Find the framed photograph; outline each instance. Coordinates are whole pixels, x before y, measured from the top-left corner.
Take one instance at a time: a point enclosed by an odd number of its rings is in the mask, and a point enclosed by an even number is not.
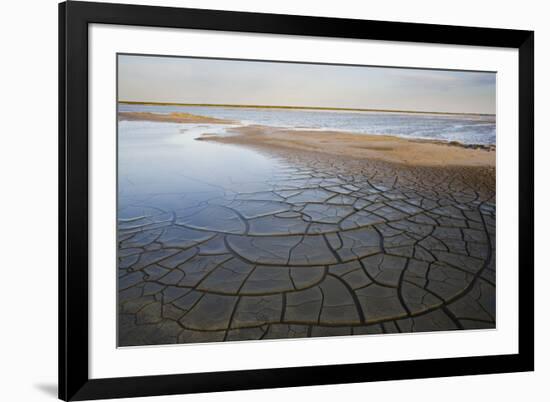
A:
[[[67,1],[59,5],[59,236],[59,397],[65,401],[527,371],[534,370],[534,255],[533,246],[534,32],[526,31]]]

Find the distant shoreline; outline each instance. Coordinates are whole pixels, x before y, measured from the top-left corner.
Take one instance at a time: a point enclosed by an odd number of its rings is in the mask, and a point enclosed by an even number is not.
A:
[[[261,109],[274,109],[297,110],[338,111],[369,112],[387,113],[410,114],[441,115],[467,116],[490,117],[495,117],[495,114],[483,113],[468,113],[446,112],[415,111],[409,110],[374,109],[360,108],[317,107],[313,106],[291,106],[281,105],[277,106],[269,105],[256,105],[234,104],[213,104],[191,103],[161,102],[124,101],[117,102],[122,104],[137,105],[168,106],[207,107],[234,108]]]

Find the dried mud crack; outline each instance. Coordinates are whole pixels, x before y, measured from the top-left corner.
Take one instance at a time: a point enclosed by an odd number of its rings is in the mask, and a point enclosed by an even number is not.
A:
[[[228,191],[207,201],[175,210],[166,210],[153,203],[127,206],[118,223],[118,276],[119,346],[245,340],[489,328],[495,328],[495,169],[479,167],[418,167],[297,152],[275,156],[284,159],[286,168],[267,180],[267,191]]]

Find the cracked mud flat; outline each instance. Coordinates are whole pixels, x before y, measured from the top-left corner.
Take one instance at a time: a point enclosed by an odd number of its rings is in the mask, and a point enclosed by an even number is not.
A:
[[[215,126],[140,122],[120,122],[119,128],[118,284],[119,346],[206,342],[495,328],[495,168],[465,167],[416,167],[297,151],[259,151],[241,146],[195,141],[200,135],[218,130]]]

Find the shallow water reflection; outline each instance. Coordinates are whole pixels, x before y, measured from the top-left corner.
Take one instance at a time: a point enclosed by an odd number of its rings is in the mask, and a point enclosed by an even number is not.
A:
[[[204,133],[215,133],[224,129],[215,125],[191,125],[168,123],[137,122],[121,121],[119,125],[118,175],[119,179],[119,211],[124,218],[124,207],[135,203],[149,202],[161,208],[173,211],[215,198],[240,192],[265,190],[269,187],[265,182],[266,178],[272,177],[287,168],[282,162],[247,149],[239,147],[221,145],[209,142],[194,140]]]

